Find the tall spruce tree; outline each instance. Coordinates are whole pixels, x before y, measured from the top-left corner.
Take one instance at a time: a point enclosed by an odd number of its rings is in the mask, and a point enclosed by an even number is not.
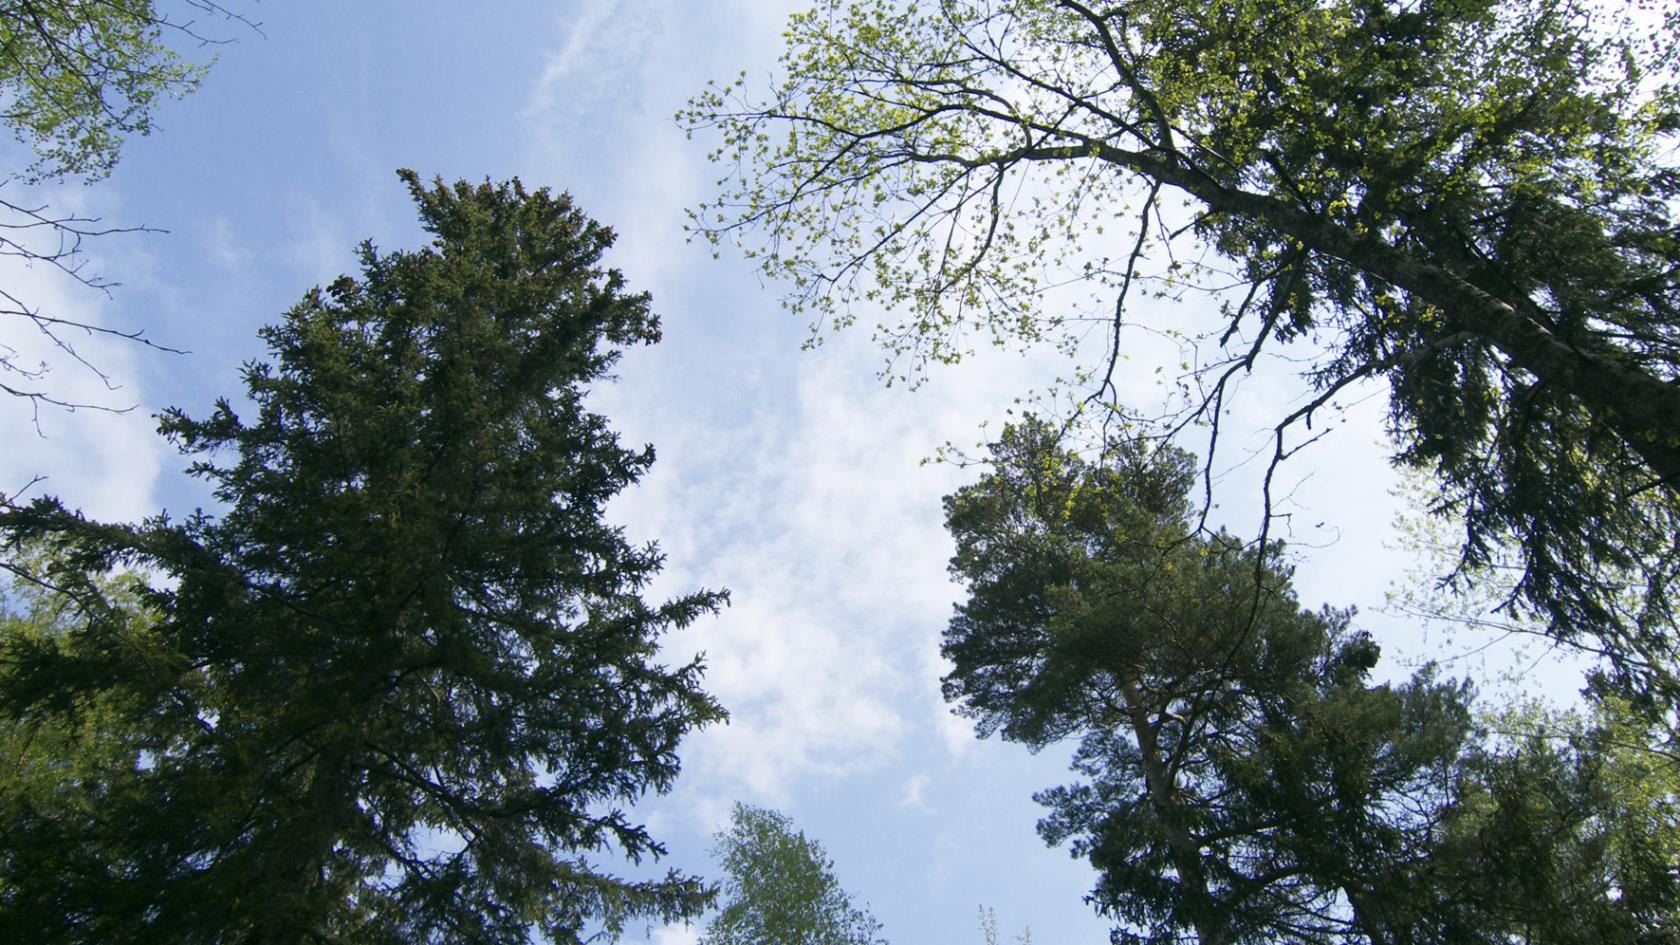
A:
[[[583,399],[627,345],[659,339],[650,303],[601,262],[614,237],[561,196],[512,184],[429,186],[402,172],[433,242],[421,251],[360,250],[360,274],[313,291],[263,335],[271,357],[245,366],[250,414],[224,399],[202,420],[171,409],[160,429],[194,460],[190,472],[211,482],[222,509],[123,525],[89,521],[52,498],[0,510],[0,528],[13,578],[56,601],[48,632],[7,633],[0,643],[0,715],[13,743],[32,734],[116,729],[97,765],[79,757],[35,764],[33,786],[0,780],[0,939],[37,942],[367,943],[576,941],[637,916],[666,921],[696,915],[710,895],[693,876],[631,881],[600,871],[585,856],[608,851],[635,861],[664,851],[620,806],[673,783],[680,737],[724,715],[700,686],[700,660],[671,666],[657,654],[661,635],[719,607],[725,596],[708,590],[653,604],[641,594],[662,563],[656,546],[635,546],[602,519],[603,506],[649,468],[652,448],[629,449]],[[126,568],[146,579],[115,600],[108,575]]]

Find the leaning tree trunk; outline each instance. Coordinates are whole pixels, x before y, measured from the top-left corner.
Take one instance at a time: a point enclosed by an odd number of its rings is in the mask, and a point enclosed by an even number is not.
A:
[[[1170,855],[1190,905],[1190,917],[1200,945],[1227,945],[1230,931],[1222,920],[1202,869],[1200,848],[1178,819],[1182,809],[1175,780],[1164,763],[1157,737],[1157,727],[1151,723],[1137,679],[1128,675],[1121,678],[1122,694],[1126,703],[1125,707],[1141,756],[1149,798],[1167,834]]]
[[[1087,147],[1101,159],[1186,191],[1213,209],[1263,221],[1315,251],[1342,260],[1451,314],[1466,328],[1504,354],[1515,365],[1554,389],[1570,391],[1594,417],[1612,430],[1645,462],[1657,479],[1671,488],[1680,487],[1680,388],[1601,351],[1587,351],[1558,337],[1528,311],[1527,299],[1514,304],[1489,293],[1443,267],[1412,256],[1375,237],[1353,231],[1277,199],[1236,189],[1161,156],[1117,148],[1093,140]]]

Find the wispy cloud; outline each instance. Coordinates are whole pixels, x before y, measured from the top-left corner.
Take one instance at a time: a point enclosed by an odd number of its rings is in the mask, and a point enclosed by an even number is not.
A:
[[[651,2],[624,3],[619,0],[582,0],[555,21],[558,39],[532,86],[519,113],[527,134],[550,160],[561,158],[563,164],[600,167],[606,158],[624,159],[622,129],[649,123],[642,107],[647,65],[665,20],[664,4]]]
[[[924,796],[932,780],[924,773],[917,773],[908,779],[903,786],[898,803],[902,807],[912,807],[925,809],[928,807]]]
[[[244,268],[251,260],[251,254],[241,243],[234,226],[227,216],[218,214],[209,221],[208,233],[202,238],[207,250],[207,255],[225,270],[238,271]]]
[[[564,36],[557,50],[549,56],[525,106],[520,113],[523,119],[543,119],[558,105],[562,83],[574,74],[587,58],[598,55],[601,48],[601,26],[618,10],[620,0],[587,0],[573,6],[574,15],[563,24]]]

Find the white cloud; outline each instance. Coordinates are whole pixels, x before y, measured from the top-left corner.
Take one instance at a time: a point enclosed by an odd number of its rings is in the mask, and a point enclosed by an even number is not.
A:
[[[882,388],[870,375],[876,355],[862,336],[849,336],[812,355],[797,356],[777,338],[747,338],[720,364],[693,356],[632,358],[621,382],[599,392],[597,405],[635,440],[656,442],[661,459],[647,479],[609,512],[637,539],[658,539],[669,560],[657,591],[676,594],[697,586],[728,585],[734,603],[724,614],[670,640],[676,655],[702,648],[708,655],[707,686],[732,712],[731,724],[695,736],[685,748],[685,782],[704,795],[786,804],[802,780],[878,772],[900,759],[910,737],[938,717],[955,754],[973,740],[964,721],[951,718],[937,695],[938,640],[956,591],[944,572],[949,551],[938,498],[970,473],[918,461],[948,436],[968,437],[1027,370],[1018,359],[1002,359],[989,370],[950,375],[914,394]],[[756,363],[797,357],[791,378],[748,380]],[[692,324],[668,344],[682,347]],[[715,419],[742,409],[739,422]]]
[[[643,941],[647,945],[694,945],[698,942],[701,930],[699,926],[691,923],[678,923],[651,929]]]
[[[226,270],[235,271],[242,270],[251,260],[251,253],[240,242],[233,223],[227,216],[218,214],[211,219],[209,226],[209,232],[204,239],[209,257]]]
[[[37,391],[57,400],[94,407],[71,410],[0,393],[0,441],[9,445],[0,457],[0,492],[14,497],[37,476],[45,479],[29,487],[22,498],[53,494],[96,518],[132,520],[154,511],[153,488],[165,448],[152,432],[153,423],[138,384],[140,356],[179,357],[147,349],[139,342],[60,325],[49,335],[23,315],[0,315],[0,340],[17,366],[30,371],[45,370],[37,379],[6,371],[0,381],[20,391]],[[31,311],[96,327],[131,328],[110,324],[110,299],[46,264],[31,265],[13,257],[0,258],[0,287]],[[49,195],[48,203],[60,208],[72,207],[78,195],[62,192]],[[100,259],[88,258],[85,273],[100,271]]]
[[[900,807],[912,807],[924,809],[928,808],[924,795],[931,782],[929,776],[924,773],[917,773],[907,780],[903,785],[898,803]]]

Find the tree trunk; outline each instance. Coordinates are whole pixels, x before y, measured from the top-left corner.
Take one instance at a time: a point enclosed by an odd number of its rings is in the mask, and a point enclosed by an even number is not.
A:
[[[1603,352],[1585,351],[1559,338],[1537,320],[1443,267],[1414,257],[1369,234],[1359,234],[1272,197],[1231,188],[1182,165],[1151,154],[1129,151],[1093,141],[1086,153],[1188,192],[1213,210],[1264,221],[1316,251],[1344,261],[1451,314],[1467,328],[1507,356],[1512,363],[1555,389],[1570,391],[1597,419],[1615,432],[1669,488],[1680,486],[1680,388]]]
[[[354,770],[349,743],[331,745],[323,749],[314,764],[308,788],[289,814],[294,821],[271,846],[265,888],[256,893],[266,900],[258,906],[261,926],[254,931],[253,945],[303,945],[316,940],[313,934],[319,931],[320,910],[311,908],[336,843],[344,833],[344,826],[355,817],[356,791],[351,783]]]
[[[1130,720],[1142,760],[1149,797],[1166,831],[1172,860],[1191,905],[1190,914],[1200,945],[1224,945],[1229,941],[1228,929],[1219,914],[1202,872],[1200,850],[1189,834],[1176,819],[1181,810],[1175,781],[1164,765],[1156,736],[1157,730],[1151,722],[1136,679],[1127,674],[1121,677],[1121,689],[1126,702],[1125,711]]]

